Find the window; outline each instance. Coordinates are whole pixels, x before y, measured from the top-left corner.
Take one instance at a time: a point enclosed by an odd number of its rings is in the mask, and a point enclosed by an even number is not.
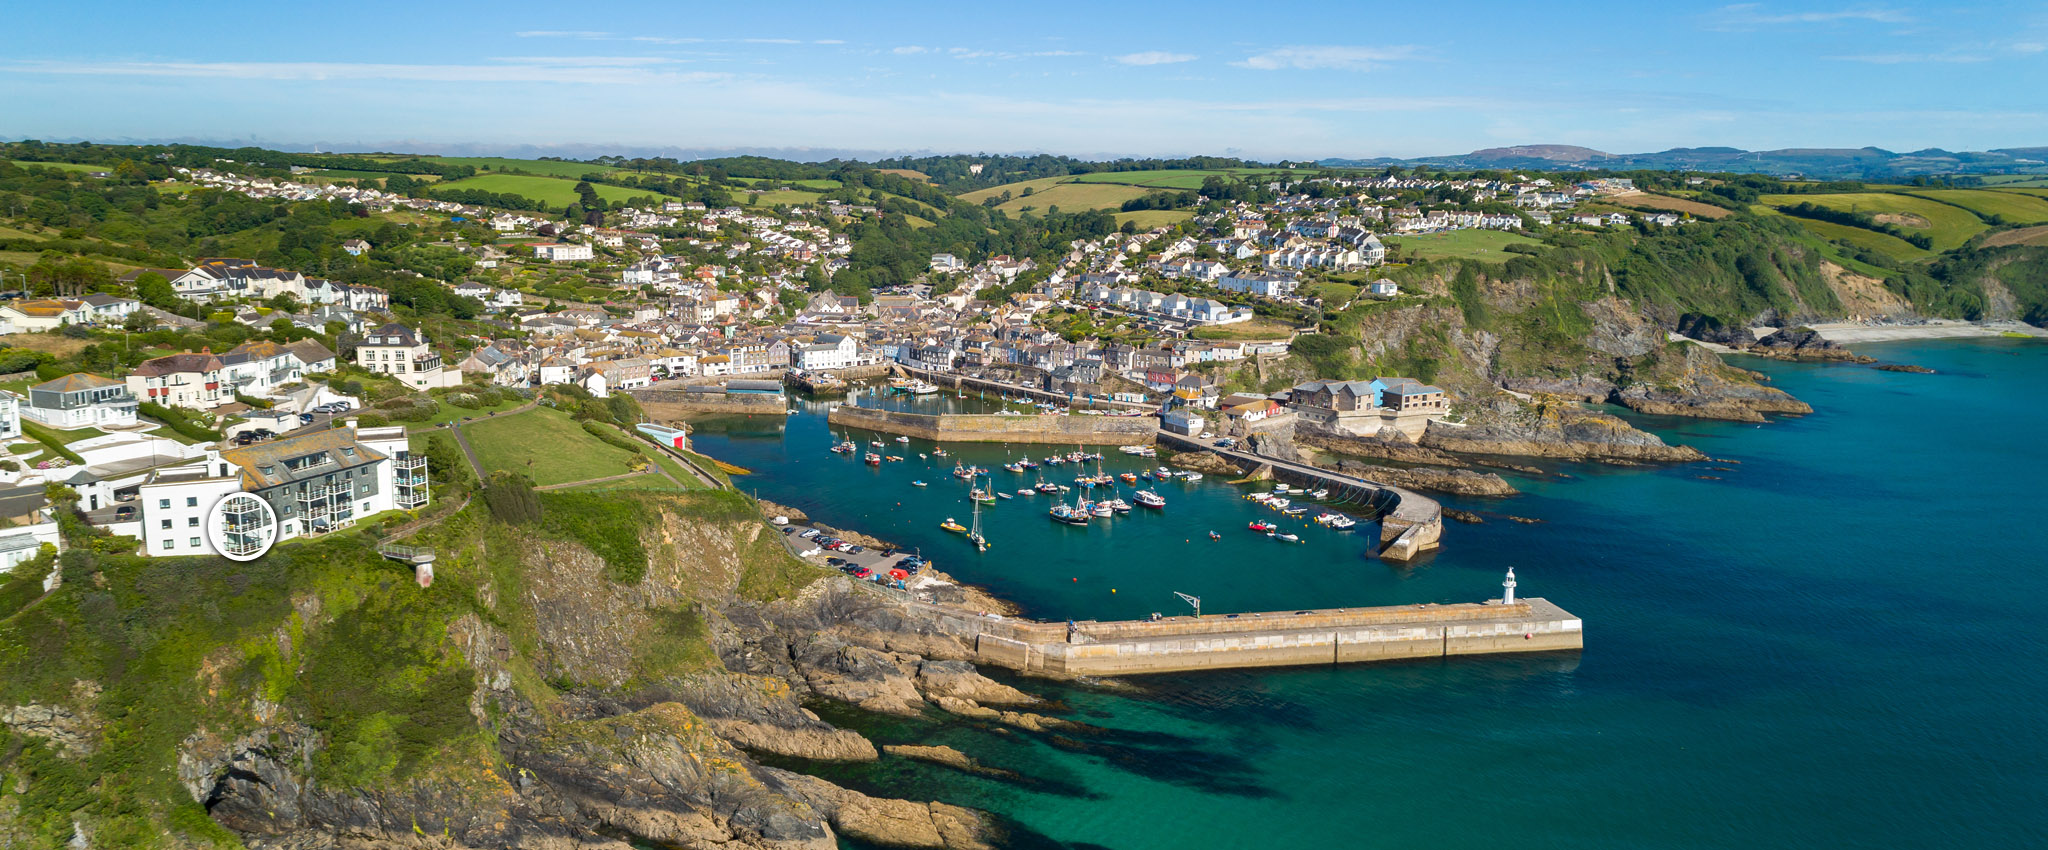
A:
[[[200,546],[200,537],[189,537],[190,547],[195,548]]]
[[[187,507],[198,507],[198,500],[196,496],[186,497],[186,503]]]
[[[167,509],[171,507],[171,503],[169,499],[159,499],[159,509]]]
[[[200,520],[197,516],[188,518],[188,527],[198,527],[200,524]]]
[[[161,529],[170,529],[172,526],[172,520],[168,519],[163,519],[161,522]]]
[[[170,539],[164,539],[161,543],[161,549],[170,550],[175,548],[174,540]]]

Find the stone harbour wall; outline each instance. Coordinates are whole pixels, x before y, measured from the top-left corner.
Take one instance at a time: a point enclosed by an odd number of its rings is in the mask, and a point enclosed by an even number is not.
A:
[[[840,405],[828,413],[828,421],[834,425],[938,441],[1023,443],[1067,445],[1124,445],[1152,443],[1158,426],[1152,417],[931,414],[917,414]]]

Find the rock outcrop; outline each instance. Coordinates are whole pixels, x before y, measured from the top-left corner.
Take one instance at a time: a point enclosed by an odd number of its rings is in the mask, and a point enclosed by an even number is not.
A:
[[[1614,460],[1676,462],[1703,460],[1705,455],[1690,447],[1669,445],[1655,435],[1639,430],[1614,416],[1583,410],[1570,402],[1553,401],[1530,408],[1497,401],[1464,426],[1431,421],[1420,443],[1424,446],[1450,452],[1589,460]]]
[[[1372,481],[1390,484],[1409,489],[1475,496],[1516,496],[1520,492],[1497,474],[1476,472],[1468,469],[1441,470],[1383,466],[1352,460],[1342,460],[1335,465],[1339,470]]]
[[[1240,464],[1213,451],[1177,452],[1167,462],[1173,466],[1209,475],[1234,477],[1243,473],[1244,469]]]
[[[1781,329],[1759,340],[1747,349],[1752,354],[1780,359],[1799,360],[1823,360],[1864,363],[1875,362],[1873,358],[1858,355],[1830,340],[1810,328],[1800,327]]]

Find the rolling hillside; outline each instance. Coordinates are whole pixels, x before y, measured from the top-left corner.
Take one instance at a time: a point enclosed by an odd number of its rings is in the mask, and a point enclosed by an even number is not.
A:
[[[555,207],[562,207],[577,202],[576,179],[506,174],[489,174],[438,184],[435,188],[456,189],[471,189],[527,197]],[[653,192],[601,184],[593,184],[599,197],[609,202],[623,202],[635,197],[656,196]]]
[[[1941,202],[1909,195],[1878,192],[1860,193],[1764,195],[1760,201],[1773,206],[1790,206],[1805,202],[1832,209],[1874,215],[1879,222],[1893,225],[1908,231],[1924,232],[1932,238],[1935,252],[1951,250],[1989,226],[1973,212]]]

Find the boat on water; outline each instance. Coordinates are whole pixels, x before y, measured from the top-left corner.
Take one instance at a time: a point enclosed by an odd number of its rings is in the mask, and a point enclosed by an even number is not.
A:
[[[868,444],[872,447],[882,447],[886,444],[879,440],[873,440]]]
[[[966,527],[959,524],[952,518],[948,517],[945,521],[940,524],[941,528],[950,532],[954,532],[959,533],[967,531]]]
[[[1304,507],[1293,507],[1282,510],[1283,515],[1290,516],[1300,516],[1306,514],[1308,509]]]
[[[895,442],[902,443],[906,443],[910,442],[910,438],[906,436],[899,436],[895,438]]]
[[[1034,469],[1039,468],[1040,464],[1026,457],[1018,462],[1019,466],[1025,469]]]
[[[1133,473],[1127,472],[1117,476],[1126,483],[1135,484],[1138,480],[1138,476]]]
[[[1029,488],[1024,488],[1016,491],[1016,495],[1029,496],[1034,495],[1039,491]]]
[[[1022,473],[1025,469],[1013,461],[1012,463],[1004,464],[1003,468],[1007,471],[1015,473]]]
[[[1153,508],[1163,508],[1167,501],[1153,490],[1138,490],[1134,496],[1135,501],[1140,505]]]
[[[945,457],[949,454],[942,448],[935,448],[931,455],[938,457]]]
[[[1291,502],[1289,499],[1280,497],[1273,497],[1264,501],[1264,504],[1277,510],[1283,510],[1290,506]]]
[[[1276,534],[1276,539],[1285,542],[1300,542],[1299,536],[1291,533],[1283,533]]]
[[[1330,495],[1328,489],[1324,488],[1319,488],[1308,494],[1311,498],[1319,500],[1327,498]]]
[[[872,452],[867,452],[863,458],[868,465],[877,466],[881,465],[882,460],[879,454]]]
[[[974,470],[957,462],[951,474],[956,478],[967,479],[974,477]]]
[[[1202,480],[1204,476],[1202,473],[1190,471],[1186,473],[1182,476],[1186,481],[1193,482]]]
[[[1212,541],[1221,540],[1221,535],[1213,530],[1208,533],[1209,537]]]
[[[1119,497],[1109,500],[1108,504],[1114,513],[1121,515],[1130,513],[1134,508],[1130,503]]]
[[[1086,511],[1077,510],[1065,504],[1055,504],[1049,511],[1049,516],[1055,521],[1071,525],[1085,525],[1089,522],[1090,516]]]
[[[1357,525],[1357,520],[1348,516],[1339,515],[1334,519],[1327,523],[1328,527],[1338,530],[1348,530]]]
[[[1293,492],[1291,486],[1283,483],[1276,483],[1273,488],[1272,493],[1278,495],[1284,495]]]
[[[971,501],[978,503],[992,503],[997,500],[995,495],[981,488],[977,487],[970,491],[969,497]]]
[[[855,443],[849,440],[845,440],[835,445],[830,450],[835,453],[848,453],[857,451],[857,447]]]
[[[1248,523],[1248,529],[1255,532],[1272,532],[1277,526],[1263,521],[1255,520]]]
[[[927,487],[927,483],[921,480],[915,480],[911,482],[911,486],[920,488]]]
[[[1014,496],[1010,493],[998,491],[995,495],[999,498],[1005,500],[1009,500],[1014,499]]]
[[[888,455],[890,456],[885,456],[885,460],[892,462],[900,462],[904,460],[904,457],[900,456]]]

